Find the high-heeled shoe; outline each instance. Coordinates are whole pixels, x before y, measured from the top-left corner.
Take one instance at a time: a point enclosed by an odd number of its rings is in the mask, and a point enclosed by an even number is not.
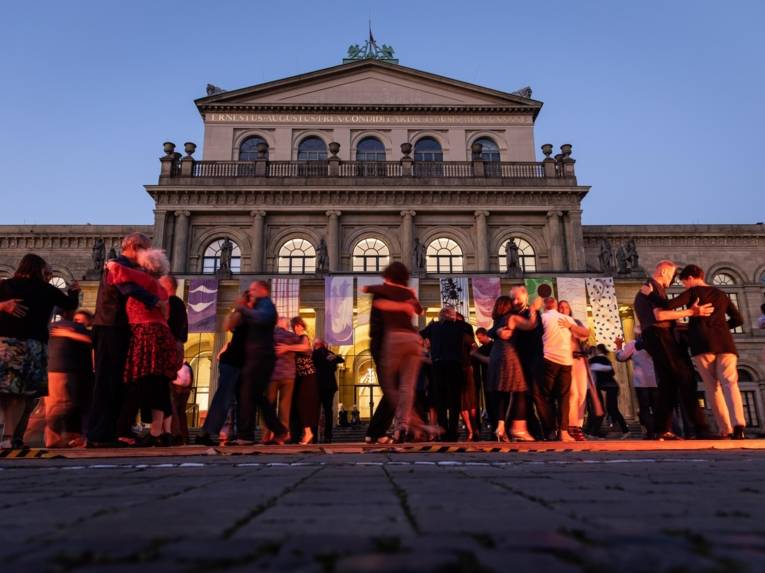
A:
[[[309,445],[313,442],[315,436],[311,433],[304,434],[304,435],[302,439],[298,444],[302,446]]]
[[[512,432],[511,430],[510,437],[511,441],[524,442],[532,442],[536,441],[534,437],[526,431],[518,432]]]
[[[498,442],[502,443],[502,442],[506,443],[510,441],[510,440],[507,435],[504,431],[495,430],[495,435],[497,438]]]

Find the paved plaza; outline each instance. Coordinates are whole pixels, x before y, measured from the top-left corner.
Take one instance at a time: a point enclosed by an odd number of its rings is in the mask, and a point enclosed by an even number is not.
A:
[[[410,452],[314,453],[222,455],[214,450],[180,456],[169,450],[157,456],[66,459],[0,459],[0,513],[3,541],[0,548],[3,573],[39,571],[94,572],[313,571],[317,572],[398,571],[481,572],[497,571],[626,572],[728,572],[765,570],[765,452],[755,449],[669,451],[553,451],[446,453]]]

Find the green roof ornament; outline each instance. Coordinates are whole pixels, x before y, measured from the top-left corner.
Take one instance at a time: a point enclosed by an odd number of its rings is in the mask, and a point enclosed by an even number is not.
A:
[[[361,46],[358,44],[351,44],[348,48],[346,57],[343,59],[343,63],[348,63],[363,60],[371,59],[388,62],[389,63],[398,64],[398,59],[394,58],[394,49],[390,46],[385,44],[379,46],[373,36],[370,21],[369,34],[369,39]]]

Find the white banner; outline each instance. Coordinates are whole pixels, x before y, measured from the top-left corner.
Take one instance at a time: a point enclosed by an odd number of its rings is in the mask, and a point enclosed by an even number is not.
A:
[[[556,280],[557,285],[558,301],[566,300],[572,309],[572,317],[587,325],[587,293],[585,279],[581,278],[557,277]]]
[[[624,336],[620,319],[614,285],[613,278],[586,278],[586,286],[592,309],[593,320],[595,325],[596,342],[604,344],[610,351],[615,351],[615,338]]]

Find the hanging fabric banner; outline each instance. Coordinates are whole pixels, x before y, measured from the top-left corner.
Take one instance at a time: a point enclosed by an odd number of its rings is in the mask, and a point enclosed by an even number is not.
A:
[[[556,281],[557,285],[558,301],[564,300],[568,301],[572,311],[572,316],[584,324],[587,324],[587,292],[584,278],[557,277]]]
[[[190,280],[188,301],[188,318],[189,332],[194,333],[215,332],[216,328],[217,295],[218,293],[218,280],[213,278],[207,278],[205,279],[194,279]]]
[[[352,345],[354,332],[353,325],[353,276],[335,276],[333,277],[325,277],[325,314],[324,329],[325,343],[333,345]]]
[[[372,296],[361,291],[363,287],[382,283],[382,278],[375,276],[360,276],[356,278],[357,284],[357,326],[364,326],[369,324],[370,320],[371,306]]]
[[[501,294],[501,283],[499,277],[472,277],[472,287],[473,301],[475,306],[476,318],[478,326],[489,329],[493,325],[492,312],[495,301]]]
[[[523,281],[529,294],[529,299],[531,303],[537,296],[545,298],[551,296],[555,296],[555,279],[552,277],[541,277],[537,278],[528,278]]]
[[[281,278],[273,278],[271,285],[271,297],[276,307],[277,311],[279,317],[285,317],[289,319],[299,315],[299,301],[300,279],[294,278],[285,279]]]
[[[238,296],[240,296],[244,291],[248,291],[251,283],[255,280],[251,278],[240,278],[239,283],[239,291],[237,295]]]
[[[467,321],[469,318],[469,308],[468,281],[467,277],[451,277],[440,279],[440,296],[442,306],[450,306],[454,307],[456,311],[464,316]]]
[[[611,351],[615,350],[614,338],[623,337],[623,331],[618,309],[618,305],[612,276],[605,278],[586,278],[587,291],[592,309],[593,320],[595,325],[596,342],[604,344]]]

